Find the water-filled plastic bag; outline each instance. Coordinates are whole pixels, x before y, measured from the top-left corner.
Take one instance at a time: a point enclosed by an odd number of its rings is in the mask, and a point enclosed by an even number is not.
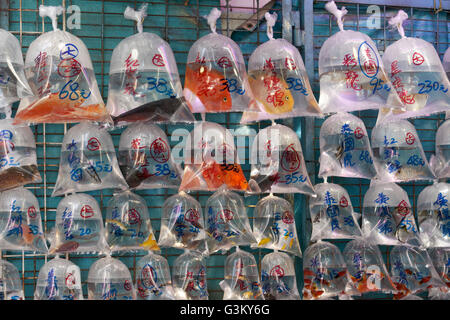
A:
[[[436,133],[435,143],[436,145],[435,151],[435,155],[432,155],[430,159],[430,164],[433,169],[435,173],[437,178],[446,179],[450,178],[450,118],[440,125]]]
[[[203,258],[203,256],[197,253],[187,251],[176,258],[173,265],[172,272],[172,281],[175,293],[176,300],[208,300],[208,296],[206,274],[206,264]]]
[[[24,294],[21,279],[19,272],[15,266],[11,263],[5,260],[0,259],[0,300],[24,300]]]

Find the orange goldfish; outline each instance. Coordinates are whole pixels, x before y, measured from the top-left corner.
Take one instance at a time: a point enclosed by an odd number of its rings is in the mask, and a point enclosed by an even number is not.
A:
[[[198,63],[191,63],[186,66],[185,83],[184,94],[188,104],[192,112],[212,112],[229,111],[232,106],[232,101],[231,96],[224,84],[225,79],[224,75],[215,70],[210,69],[203,65]]]
[[[203,167],[202,172],[204,178],[209,188],[213,188],[214,189],[219,188],[222,184],[226,184],[230,189],[246,190],[248,186],[247,180],[246,179],[239,164],[217,164],[216,162],[212,162],[208,163],[204,162],[202,166]]]

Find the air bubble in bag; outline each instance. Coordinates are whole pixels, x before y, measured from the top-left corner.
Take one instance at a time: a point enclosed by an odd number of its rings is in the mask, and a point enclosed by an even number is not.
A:
[[[261,199],[256,205],[253,222],[253,231],[257,244],[251,247],[284,251],[299,257],[302,255],[296,228],[296,223],[294,217],[294,210],[290,202],[285,199],[272,195],[270,195]]]
[[[85,253],[95,252],[104,253],[107,249],[104,231],[102,213],[96,199],[90,195],[81,193],[65,196],[59,203],[56,210],[55,228],[51,232],[48,238],[51,245],[49,251],[51,254],[56,253],[68,253],[72,252]]]
[[[158,245],[162,247],[171,247],[181,249],[187,249],[199,252],[206,255],[208,253],[206,245],[206,233],[204,225],[204,218],[201,205],[196,199],[182,191],[166,199],[163,205],[163,213],[161,219],[160,235]]]
[[[7,118],[0,121],[0,180],[2,183],[0,186],[0,191],[10,189],[32,183],[39,183],[42,181],[37,164],[36,147],[35,138],[30,127],[21,125],[14,125],[12,119]]]
[[[374,165],[372,152],[366,128],[363,121],[359,118],[349,113],[338,113],[333,115],[323,122],[320,131],[320,161],[319,177],[335,176],[371,179],[375,177],[377,173]]]
[[[174,300],[175,296],[171,278],[169,265],[166,259],[159,255],[150,252],[149,254],[143,257],[137,262],[136,267],[137,274],[136,279],[137,300]]]
[[[49,261],[42,266],[39,273],[34,294],[34,300],[83,300],[80,269],[77,265],[68,260],[59,258],[57,255],[55,258]]]
[[[87,282],[88,288],[88,300],[136,300],[136,296],[135,289],[133,285],[131,275],[126,265],[117,259],[107,256],[96,261],[92,264],[89,270]]]
[[[186,252],[177,257],[174,263],[172,271],[172,281],[175,293],[176,300],[208,300],[208,296],[206,274],[206,264],[202,255],[194,252],[186,251]]]
[[[442,182],[425,187],[418,196],[417,205],[417,212],[420,235],[423,242],[424,246],[429,248],[436,247],[450,247],[450,212],[449,210],[450,184]]]
[[[362,294],[372,292],[376,292],[391,293],[395,291],[395,288],[390,277],[378,246],[362,238],[357,238],[347,243],[343,252],[343,256],[347,266],[348,271],[354,287]]]
[[[209,122],[202,122],[196,125],[187,138],[184,151],[185,159],[184,172],[179,190],[182,191],[195,190],[214,191],[225,184],[229,189],[242,191],[247,189],[248,184],[241,167],[234,142],[234,138],[230,131],[217,123]]]
[[[251,150],[251,179],[249,183],[249,193],[301,193],[310,195],[314,195],[314,190],[307,171],[301,145],[297,134],[290,128],[286,126],[278,124],[274,124],[259,131],[253,142]]]
[[[91,59],[86,45],[77,37],[68,32],[59,30],[57,26],[57,16],[63,12],[63,7],[49,7],[41,5],[38,12],[42,18],[47,16],[52,19],[53,31],[44,33],[31,43],[27,51],[25,62],[25,74],[34,96],[26,97],[22,99],[15,117],[16,123],[61,123],[87,121],[108,122],[110,118],[102,99],[97,83]]]
[[[108,131],[92,123],[83,122],[70,128],[64,136],[61,149],[61,155],[58,176],[52,196],[53,197],[75,192],[84,192],[109,188],[126,190],[128,186],[120,171],[112,139]]]
[[[127,6],[124,15],[126,19],[136,20],[138,33],[123,39],[114,49],[111,57],[109,75],[109,84],[107,108],[116,125],[124,125],[139,121],[164,122],[194,122],[195,119],[184,100],[180,79],[174,55],[169,44],[157,35],[153,33],[143,32],[143,22],[147,14],[147,4],[144,4],[138,12]]]
[[[419,233],[412,208],[407,194],[401,187],[394,183],[386,183],[373,180],[369,188],[364,196],[363,204],[362,225],[363,237],[375,244],[382,245],[395,245],[408,244],[413,246],[417,246],[421,245]]]
[[[32,192],[22,187],[11,189],[0,193],[0,250],[20,250],[47,253],[48,249],[44,238],[41,218],[39,204],[38,200]]]
[[[419,180],[433,180],[436,178],[428,162],[418,135],[413,125],[408,120],[397,120],[390,122],[383,122],[379,123],[372,129],[371,144],[375,165],[378,174],[377,178],[385,182],[405,182]]]
[[[250,253],[241,250],[237,247],[235,253],[231,254],[227,257],[225,262],[224,279],[219,284],[224,293],[223,300],[264,300],[262,293],[261,285],[259,279],[258,267],[254,256]]]
[[[156,125],[147,122],[133,124],[127,127],[122,133],[120,138],[118,155],[120,168],[130,188],[138,190],[144,189],[165,188],[178,188],[181,182],[181,168],[174,160],[169,141],[164,131]]]
[[[435,145],[436,143],[435,155],[432,155],[430,159],[430,165],[433,169],[435,173],[437,178],[446,179],[450,178],[450,118],[443,123],[439,127],[436,133]]]
[[[261,262],[261,284],[263,295],[265,300],[300,300],[300,296],[297,287],[297,281],[296,279],[294,263],[292,259],[288,254],[281,252],[274,252],[265,255]]]
[[[0,300],[24,300],[24,294],[21,279],[19,272],[15,266],[11,263],[5,260],[0,259]]]
[[[318,197],[309,199],[309,204],[312,226],[311,241],[315,242],[322,239],[353,239],[358,236],[361,236],[361,230],[358,223],[360,215],[354,211],[349,194],[344,188],[336,184],[330,183],[321,183],[314,186],[317,196]]]
[[[245,63],[242,53],[238,45],[230,38],[216,32],[216,20],[220,17],[220,12],[217,8],[213,8],[207,18],[209,24],[211,28],[212,33],[206,35],[197,40],[189,50],[186,67],[184,89],[183,93],[190,108],[193,113],[241,112],[256,108],[252,93],[248,82]]]
[[[304,283],[303,296],[304,300],[315,300],[332,298],[344,293],[349,282],[351,282],[343,256],[336,246],[328,242],[319,241],[309,246],[304,253],[303,264]]]
[[[114,194],[107,204],[105,225],[106,241],[111,251],[113,251],[159,250],[153,231],[146,202],[144,198],[129,191]]]

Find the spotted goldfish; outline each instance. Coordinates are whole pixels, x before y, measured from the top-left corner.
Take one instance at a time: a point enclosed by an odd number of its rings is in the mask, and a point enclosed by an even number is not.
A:
[[[202,64],[196,63],[192,63],[186,65],[185,84],[183,93],[192,112],[196,113],[201,112],[212,112],[229,111],[232,106],[232,100],[230,92],[227,89],[225,76],[217,71],[210,69]]]

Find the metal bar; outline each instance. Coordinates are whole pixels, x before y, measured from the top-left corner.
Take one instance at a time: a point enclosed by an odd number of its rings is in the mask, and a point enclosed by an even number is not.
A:
[[[9,0],[3,0],[1,1],[0,2],[0,28],[7,30],[9,29],[9,9],[8,11],[9,5]]]
[[[282,16],[283,20],[282,25],[282,38],[292,43],[292,25],[290,17],[291,17],[292,7],[292,0],[282,0]]]
[[[411,7],[429,9],[438,9],[433,7],[433,1],[427,0],[429,1],[419,0],[347,0],[345,1],[335,1],[339,6],[339,3],[352,3],[357,4],[374,5],[378,5],[382,6],[383,5],[395,7]],[[442,0],[442,10],[450,10],[450,0]],[[330,0],[315,0],[318,2],[327,2]]]

